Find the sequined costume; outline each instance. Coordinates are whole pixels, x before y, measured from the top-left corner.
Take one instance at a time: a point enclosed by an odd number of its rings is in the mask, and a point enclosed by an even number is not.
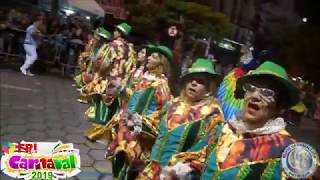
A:
[[[96,73],[93,81],[83,87],[82,92],[84,95],[103,94],[109,78],[116,77],[120,77],[123,85],[126,85],[127,81],[131,74],[135,71],[136,65],[136,53],[133,48],[132,44],[128,44],[124,39],[115,40],[104,46],[100,48],[102,48],[95,62],[95,71]]]
[[[82,95],[90,99],[90,106],[86,113],[89,119],[93,119],[94,121],[99,120],[100,122],[104,122],[103,124],[99,123],[94,123],[92,127],[87,131],[86,136],[92,140],[96,140],[104,136],[105,132],[105,126],[109,121],[113,117],[108,115],[100,116],[98,112],[102,112],[108,113],[112,112],[114,113],[118,110],[119,106],[113,106],[111,112],[108,106],[114,102],[121,102],[122,104],[123,99],[118,99],[118,97],[114,97],[106,101],[105,93],[106,87],[110,78],[121,78],[121,83],[123,87],[126,84],[130,76],[135,69],[136,63],[136,54],[132,46],[122,39],[116,40],[104,45],[99,49],[99,53],[97,54],[94,67],[96,72],[93,81],[83,87],[82,91]],[[121,103],[117,103],[118,105]]]
[[[152,150],[150,162],[147,166],[139,175],[137,179],[158,179],[162,167],[166,166],[173,155],[180,152],[185,152],[201,139],[201,144],[206,144],[209,132],[214,129],[215,125],[219,122],[223,121],[223,115],[218,102],[212,98],[208,98],[195,105],[191,105],[185,102],[181,96],[166,105],[161,117],[160,127],[160,131]]]
[[[171,99],[171,95],[167,79],[164,75],[158,76],[153,75],[146,71],[142,76],[136,76],[142,73],[137,71],[130,80],[130,84],[126,90],[127,96],[129,96],[128,102],[122,106],[119,113],[115,115],[106,128],[109,132],[113,129],[111,140],[113,141],[110,143],[107,151],[108,157],[113,163],[113,176],[122,179],[126,179],[127,172],[131,165],[133,161],[141,160],[142,161],[149,157],[150,151],[159,130],[159,126],[160,112],[165,103]],[[127,122],[121,118],[126,113],[131,115],[138,114],[141,118],[141,122],[137,122],[133,127],[128,126]],[[124,155],[126,157],[123,163],[119,162],[119,157]]]

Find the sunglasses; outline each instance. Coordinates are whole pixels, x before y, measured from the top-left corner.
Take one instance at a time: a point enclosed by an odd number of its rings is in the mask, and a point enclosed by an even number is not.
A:
[[[273,97],[275,96],[275,92],[273,90],[266,88],[260,88],[255,86],[251,84],[246,84],[243,86],[243,90],[246,92],[252,93],[254,92],[258,92],[262,95],[266,97]]]

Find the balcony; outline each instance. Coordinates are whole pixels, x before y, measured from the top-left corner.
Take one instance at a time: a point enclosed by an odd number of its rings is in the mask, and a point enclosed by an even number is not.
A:
[[[110,14],[113,15],[114,18],[124,20],[128,18],[128,16],[129,12],[125,9],[123,4],[122,1],[113,1],[97,0],[97,1],[104,10],[106,14]]]

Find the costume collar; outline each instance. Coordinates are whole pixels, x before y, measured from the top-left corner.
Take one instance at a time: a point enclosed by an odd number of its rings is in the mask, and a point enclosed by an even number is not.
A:
[[[276,117],[278,118],[268,120],[266,124],[262,127],[258,128],[251,128],[249,124],[243,121],[243,120],[236,116],[233,116],[229,122],[232,127],[238,131],[243,134],[246,133],[259,135],[263,135],[276,133],[280,131],[280,130],[284,130],[286,126],[286,124],[283,118],[281,117]]]

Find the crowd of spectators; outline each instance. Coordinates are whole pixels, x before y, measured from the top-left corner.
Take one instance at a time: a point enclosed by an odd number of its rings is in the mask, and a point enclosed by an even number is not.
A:
[[[24,58],[24,53],[23,44],[25,36],[25,31],[28,26],[32,24],[32,17],[42,15],[44,22],[39,29],[44,36],[39,41],[38,53],[39,57],[38,66],[39,71],[47,68],[43,67],[47,62],[62,63],[76,65],[76,58],[92,34],[92,25],[87,19],[75,14],[70,16],[66,16],[41,12],[37,13],[25,11],[25,9],[12,9],[8,10],[4,9],[0,9],[0,55],[9,54],[10,56]]]

